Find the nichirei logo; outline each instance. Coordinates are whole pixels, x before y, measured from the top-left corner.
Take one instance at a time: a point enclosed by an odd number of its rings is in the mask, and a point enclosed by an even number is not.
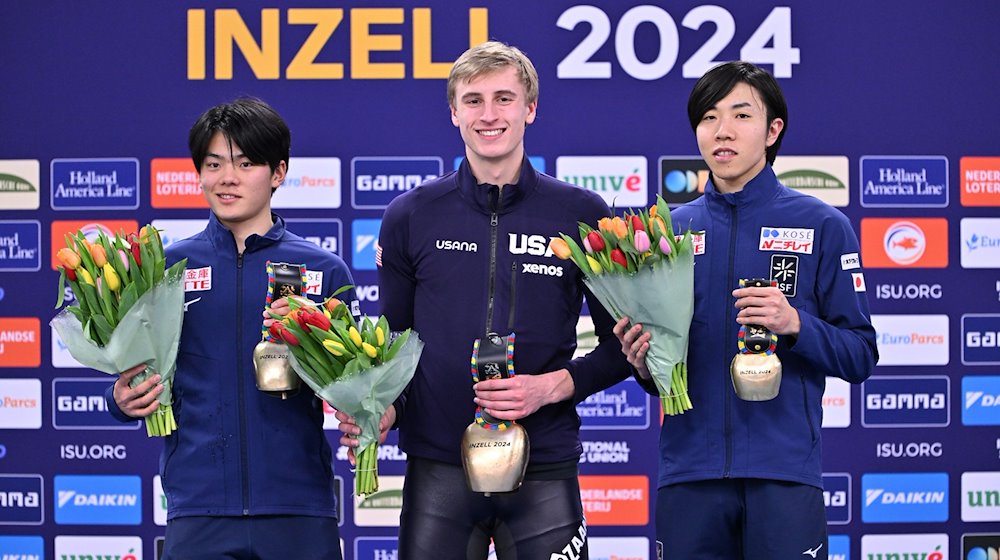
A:
[[[962,206],[1000,206],[1000,157],[961,157],[960,162],[960,201]]]
[[[630,475],[610,476],[580,475],[579,480],[584,512],[589,526],[612,525],[616,526],[627,525],[646,525],[649,521],[649,479],[645,476],[634,476]]]
[[[0,321],[0,368],[19,367],[26,367],[30,368],[40,366],[41,360],[40,319],[36,317],[3,317]]]
[[[862,260],[867,268],[945,268],[948,264],[948,253],[947,218],[861,218],[861,229]]]
[[[59,250],[67,246],[65,238],[67,234],[74,235],[80,230],[89,241],[95,242],[101,232],[112,238],[119,232],[130,233],[139,231],[138,222],[134,220],[102,220],[98,221],[77,220],[71,221],[57,220],[52,222],[50,229],[51,235],[51,258],[50,265],[53,270],[57,270],[60,265],[56,255]]]
[[[191,158],[153,158],[150,163],[151,169],[151,191],[150,200],[152,208],[209,208],[201,187],[200,178]]]
[[[40,205],[40,162],[36,160],[0,160],[0,208],[12,210],[37,210]]]

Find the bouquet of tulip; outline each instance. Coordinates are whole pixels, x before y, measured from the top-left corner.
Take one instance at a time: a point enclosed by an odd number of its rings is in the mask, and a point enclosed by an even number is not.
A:
[[[393,334],[384,315],[374,322],[367,316],[357,322],[345,304],[334,296],[349,288],[344,286],[319,306],[305,298],[289,298],[290,313],[277,319],[269,328],[271,336],[286,343],[289,350],[289,361],[296,372],[319,396],[333,407],[354,417],[361,428],[356,465],[355,494],[359,498],[378,491],[377,464],[379,422],[383,413],[402,392],[413,376],[423,347],[416,333],[409,329]]]
[[[166,269],[162,241],[157,230],[147,224],[139,232],[126,235],[120,232],[111,238],[102,232],[93,243],[80,231],[65,236],[67,246],[57,252],[60,274],[57,309],[63,305],[65,285],[69,284],[77,304],[66,307],[50,321],[73,357],[83,365],[110,374],[117,374],[139,364],[146,364],[146,369],[131,381],[133,387],[158,372],[165,389],[160,396],[158,410],[145,419],[148,436],[166,436],[177,428],[171,405],[171,388],[184,310],[183,280],[186,258]]]
[[[668,415],[680,414],[693,407],[687,393],[688,384],[686,362],[689,330],[693,314],[693,249],[691,231],[677,237],[673,232],[668,205],[659,196],[657,202],[647,211],[600,219],[597,229],[580,222],[579,234],[583,247],[579,246],[573,238],[563,233],[552,241],[550,247],[559,258],[572,260],[584,272],[586,284],[609,312],[617,319],[627,315],[632,323],[640,323],[652,335],[646,362],[659,392],[664,413]]]

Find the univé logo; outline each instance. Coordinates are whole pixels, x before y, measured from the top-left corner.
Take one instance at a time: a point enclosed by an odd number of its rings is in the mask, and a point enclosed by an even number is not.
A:
[[[867,268],[944,268],[948,266],[947,225],[946,218],[862,218],[861,223],[862,258]]]
[[[865,560],[947,560],[949,556],[949,536],[945,534],[887,534],[883,535],[867,534],[861,537],[861,558]]]

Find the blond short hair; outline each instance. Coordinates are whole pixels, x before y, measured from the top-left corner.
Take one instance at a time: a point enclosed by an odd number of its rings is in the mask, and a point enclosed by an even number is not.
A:
[[[449,107],[455,108],[455,95],[458,84],[462,82],[468,82],[487,74],[499,71],[509,66],[514,67],[525,90],[528,104],[537,102],[539,91],[538,75],[532,63],[524,53],[515,47],[496,41],[487,41],[467,50],[456,60],[449,74],[447,90]]]

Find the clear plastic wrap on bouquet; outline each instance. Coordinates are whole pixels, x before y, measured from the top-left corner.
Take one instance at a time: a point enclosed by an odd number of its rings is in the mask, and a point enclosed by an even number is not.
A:
[[[384,412],[402,392],[413,377],[424,345],[415,331],[410,331],[407,338],[390,360],[378,365],[336,378],[331,382],[324,383],[323,379],[329,379],[329,375],[318,374],[296,357],[296,351],[289,351],[289,360],[293,368],[305,383],[322,399],[336,409],[354,417],[361,430],[357,454],[355,494],[359,497],[377,491],[377,451],[380,432],[379,423]],[[364,477],[374,482],[374,489],[369,485],[358,485]]]
[[[152,436],[167,436],[177,427],[172,411],[172,382],[176,366],[176,358],[184,314],[183,262],[166,270],[163,280],[141,295],[122,317],[104,346],[99,346],[84,332],[82,323],[68,308],[61,310],[50,322],[75,360],[87,367],[114,375],[140,364],[146,364],[146,369],[134,378],[131,384],[135,386],[154,374],[159,374],[164,388],[159,397],[160,406],[154,414],[146,418],[147,433]]]
[[[616,320],[626,315],[633,324],[641,324],[651,335],[649,350],[645,358],[647,366],[659,391],[665,414],[678,414],[693,407],[687,394],[686,363],[689,331],[693,315],[693,252],[680,253],[672,260],[641,267],[636,273],[587,275],[584,282]]]

